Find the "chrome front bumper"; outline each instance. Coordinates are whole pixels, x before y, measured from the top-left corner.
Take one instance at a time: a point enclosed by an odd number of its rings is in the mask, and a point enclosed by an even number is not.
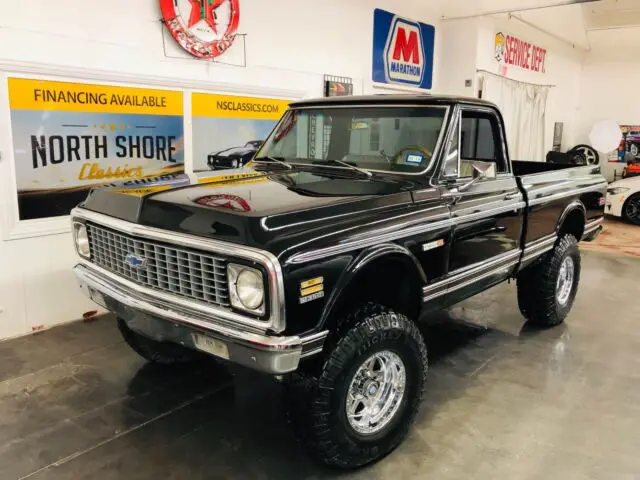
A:
[[[117,277],[106,276],[86,265],[80,264],[73,268],[81,288],[88,297],[126,322],[130,328],[148,337],[158,341],[168,341],[181,344],[189,348],[196,349],[194,334],[204,335],[225,344],[227,353],[225,359],[266,373],[278,375],[295,371],[298,367],[301,358],[313,355],[321,351],[327,331],[305,337],[293,336],[269,336],[216,324],[216,319],[208,316],[204,319],[202,313],[132,289],[117,280]]]

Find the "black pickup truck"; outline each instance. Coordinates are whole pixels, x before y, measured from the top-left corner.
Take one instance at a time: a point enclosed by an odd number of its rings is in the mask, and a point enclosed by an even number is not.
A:
[[[501,115],[495,105],[475,99],[436,96],[386,95],[311,100],[293,103],[257,153],[244,176],[221,182],[203,180],[132,189],[95,189],[71,215],[79,262],[74,271],[88,296],[115,314],[122,334],[131,347],[149,361],[165,365],[196,360],[202,352],[268,373],[285,382],[292,422],[301,440],[315,457],[333,466],[354,467],[379,459],[400,444],[413,422],[427,383],[427,351],[417,320],[514,277],[521,313],[533,324],[545,327],[561,324],[571,309],[578,286],[581,268],[578,241],[593,239],[602,229],[606,184],[599,167],[510,160]]]

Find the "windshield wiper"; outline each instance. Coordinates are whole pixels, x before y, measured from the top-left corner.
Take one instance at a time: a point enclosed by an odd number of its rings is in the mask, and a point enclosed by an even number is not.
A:
[[[284,157],[263,156],[255,159],[255,161],[265,161],[274,162],[284,166],[289,169],[293,168],[291,164],[287,163],[284,159]]]
[[[357,171],[364,174],[369,178],[373,175],[370,171],[363,169],[349,163],[348,163],[341,160],[333,159],[331,160],[326,160],[325,163],[330,164],[337,164],[342,165],[348,167],[353,170]]]

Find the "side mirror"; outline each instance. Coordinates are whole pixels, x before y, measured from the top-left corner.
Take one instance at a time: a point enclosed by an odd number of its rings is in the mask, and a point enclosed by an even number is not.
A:
[[[496,164],[493,162],[487,162],[475,161],[472,162],[473,172],[473,176],[472,180],[463,185],[458,188],[458,191],[464,191],[466,190],[479,181],[484,180],[491,180],[497,178],[496,168]]]

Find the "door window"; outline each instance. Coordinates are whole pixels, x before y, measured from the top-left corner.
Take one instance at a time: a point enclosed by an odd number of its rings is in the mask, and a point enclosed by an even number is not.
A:
[[[502,146],[499,123],[497,117],[493,114],[485,111],[463,110],[460,125],[460,165],[458,176],[462,178],[473,177],[473,161],[490,162],[496,163],[496,173],[508,173],[508,165],[502,150]]]

